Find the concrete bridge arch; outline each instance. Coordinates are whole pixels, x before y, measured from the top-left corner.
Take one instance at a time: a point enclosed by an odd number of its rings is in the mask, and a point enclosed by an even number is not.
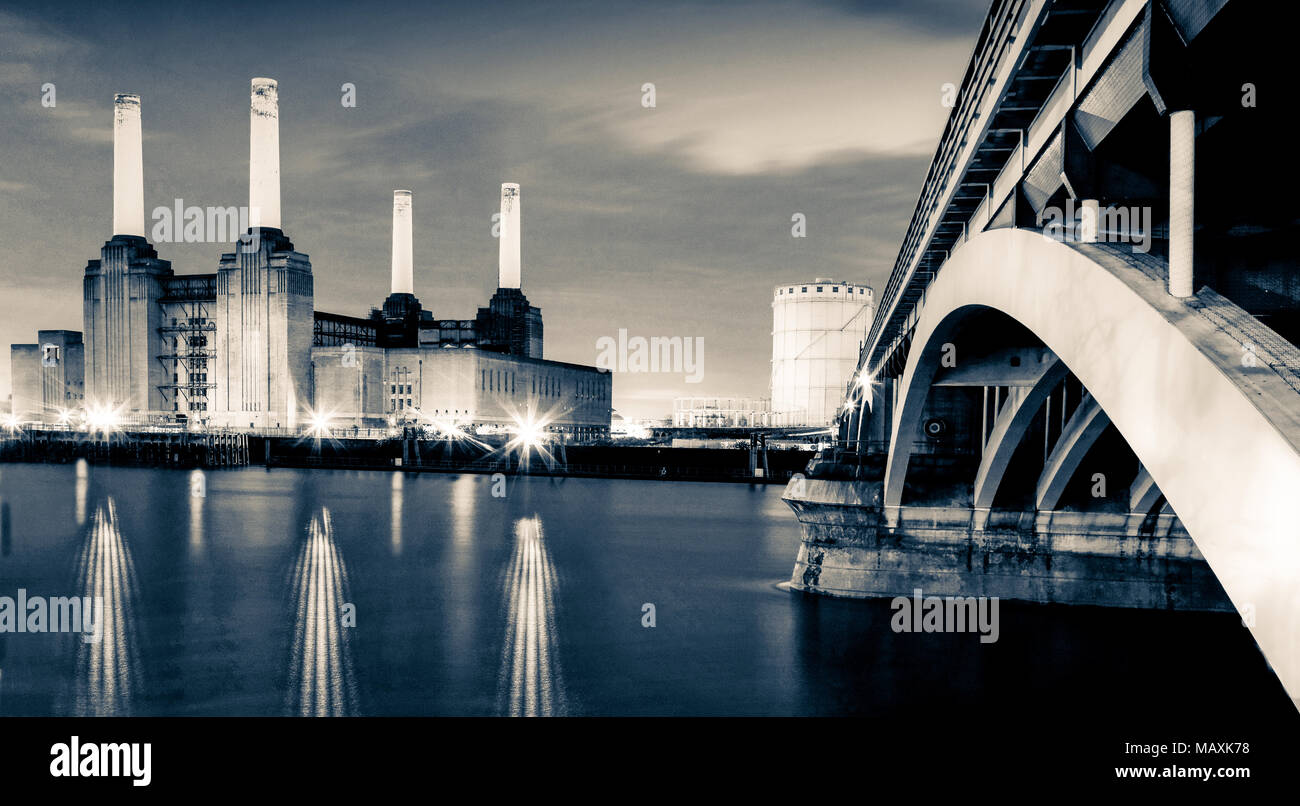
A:
[[[882,493],[886,526],[896,525],[915,434],[946,342],[966,315],[992,308],[1014,319],[1038,337],[1085,386],[1126,441],[1179,517],[1237,609],[1253,615],[1252,633],[1293,699],[1300,701],[1300,386],[1265,361],[1243,362],[1244,343],[1207,316],[1205,300],[1176,298],[1167,294],[1162,261],[1119,246],[1062,243],[1028,230],[998,229],[975,235],[951,256],[926,291],[906,365],[899,382]]]

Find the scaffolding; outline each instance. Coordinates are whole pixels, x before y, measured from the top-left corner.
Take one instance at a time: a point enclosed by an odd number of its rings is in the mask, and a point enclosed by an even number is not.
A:
[[[165,401],[177,415],[206,419],[209,408],[208,391],[216,386],[207,379],[215,357],[215,336],[216,326],[209,313],[207,305],[215,300],[215,275],[188,275],[168,279],[163,294],[159,299],[163,324],[157,328],[161,350],[157,356],[169,381],[157,386]]]

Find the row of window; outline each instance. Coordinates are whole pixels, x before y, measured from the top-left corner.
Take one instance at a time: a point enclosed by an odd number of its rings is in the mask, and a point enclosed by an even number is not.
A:
[[[866,288],[858,288],[856,292],[860,295],[865,294],[867,290]],[[816,286],[814,290],[818,293],[823,292],[825,286]],[[832,292],[838,293],[840,289],[838,286],[832,286]],[[808,293],[808,287],[804,286],[800,288],[802,293]],[[794,294],[794,288],[792,287],[788,289],[788,294]],[[846,291],[851,294],[855,291],[851,288],[846,287]],[[786,291],[778,289],[778,295],[784,295]]]
[[[512,370],[481,370],[480,387],[482,391],[498,391],[511,394],[516,392],[516,375]],[[544,397],[559,397],[564,394],[563,383],[560,378],[549,375],[539,376],[530,376],[530,391],[532,395]],[[593,399],[603,397],[604,384],[595,381],[581,380],[575,382],[574,392],[577,397]]]

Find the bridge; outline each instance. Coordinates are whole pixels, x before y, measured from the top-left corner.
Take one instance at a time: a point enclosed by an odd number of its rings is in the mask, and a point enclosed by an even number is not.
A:
[[[821,452],[784,493],[804,531],[791,585],[831,596],[891,596],[925,592],[1142,608],[1238,611],[1293,700],[1300,706],[1300,295],[1294,248],[1300,217],[1281,56],[1287,49],[1264,3],[1230,0],[994,0],[987,15],[845,398],[834,449]]]

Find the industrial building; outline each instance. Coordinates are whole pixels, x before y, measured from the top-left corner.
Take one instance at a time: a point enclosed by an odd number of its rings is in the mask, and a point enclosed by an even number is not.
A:
[[[522,292],[520,189],[517,184],[502,184],[498,287],[488,303],[471,318],[436,318],[414,295],[411,191],[394,192],[391,294],[366,317],[315,311],[313,265],[281,228],[278,84],[270,78],[254,78],[251,93],[248,227],[211,273],[179,275],[148,241],[145,234],[141,107],[139,95],[118,94],[114,104],[114,234],[83,272],[84,393],[80,381],[81,334],[67,333],[60,347],[69,357],[59,372],[79,374],[68,394],[85,395],[84,407],[111,410],[117,419],[141,423],[169,421],[239,429],[295,430],[303,427],[384,427],[407,423],[459,430],[529,428],[584,439],[609,435],[613,380],[608,370],[544,360],[542,314]],[[61,404],[44,392],[38,407],[27,345],[14,345],[15,406],[22,400],[32,419],[48,419]],[[77,361],[71,360],[75,335]]]
[[[38,341],[34,344],[12,344],[10,353],[12,386],[11,415],[18,420],[49,420],[56,423],[84,405],[84,349],[81,332],[62,330],[43,330],[38,332]]]
[[[437,320],[413,294],[412,226],[413,196],[409,190],[394,190],[392,276],[391,294],[365,318],[317,312],[311,358],[316,410],[334,422],[366,427],[401,421],[433,423],[438,428],[508,429],[522,422],[542,423],[545,430],[564,432],[580,440],[608,436],[612,399],[612,375],[606,370],[543,359],[542,310],[531,305],[520,289],[520,186],[509,183],[502,185],[498,287],[486,308],[479,308],[474,319]]]
[[[872,290],[869,286],[817,277],[815,281],[781,285],[774,288],[772,305],[773,311],[770,424],[774,426],[826,426],[834,421],[872,321],[874,307]]]

